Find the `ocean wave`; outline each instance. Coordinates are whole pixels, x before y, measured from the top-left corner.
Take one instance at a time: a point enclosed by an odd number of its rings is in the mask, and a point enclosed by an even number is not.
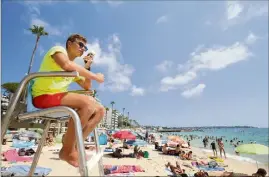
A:
[[[240,161],[243,161],[252,163],[256,163],[256,160],[253,159],[249,157],[246,157],[234,155],[227,153],[226,152],[226,157],[229,158]],[[202,151],[207,152],[213,153],[212,152],[212,150],[206,149],[202,149]],[[262,163],[257,161],[258,164],[260,164]]]

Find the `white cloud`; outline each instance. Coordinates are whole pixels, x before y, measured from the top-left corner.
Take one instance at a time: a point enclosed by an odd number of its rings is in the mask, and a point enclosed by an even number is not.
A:
[[[55,46],[59,46],[66,47],[65,44],[58,42],[57,43],[56,41]]]
[[[206,86],[205,84],[198,84],[197,86],[190,89],[188,89],[182,92],[181,95],[186,98],[189,98],[201,95],[204,90]]]
[[[215,71],[223,69],[233,64],[246,60],[253,55],[249,50],[247,43],[241,42],[236,42],[229,46],[216,46],[209,48],[205,48],[200,44],[190,55],[190,59],[184,64],[179,64],[180,68],[179,72],[176,76],[172,77],[164,77],[161,81],[161,86],[160,91],[167,91],[181,88],[183,86],[188,84],[195,79],[199,77],[199,75],[206,75],[205,71]],[[255,34],[250,33],[250,34],[245,40],[253,42]]]
[[[254,35],[251,31],[245,41],[246,43],[246,44],[250,45],[255,43],[258,38],[258,36]]]
[[[183,74],[179,74],[174,77],[164,77],[161,81],[161,89],[159,90],[163,91],[166,91],[176,89],[180,87],[178,86],[184,85],[188,83],[194,79],[196,78],[196,73],[191,71],[189,71]]]
[[[43,26],[44,26],[45,31],[46,31],[50,34],[48,35],[52,35],[61,36],[62,34],[61,30],[56,27],[55,27],[51,25],[45,21],[35,17],[34,16],[31,20],[31,22],[30,26],[34,25]]]
[[[211,25],[213,23],[209,20],[208,20],[204,23],[207,25]]]
[[[46,31],[50,34],[48,35],[53,35],[65,37],[65,33],[70,30],[73,25],[73,23],[71,19],[66,19],[64,24],[57,26],[55,26],[51,24],[47,21],[43,19],[40,18],[40,13],[41,15],[40,8],[42,6],[48,6],[55,5],[56,1],[51,0],[48,0],[44,1],[25,1],[21,3],[26,7],[27,12],[21,18],[24,22],[29,23],[29,27],[32,27],[32,25],[44,26],[45,30]],[[28,32],[27,33],[25,29],[24,28],[24,33],[27,34],[32,34]]]
[[[107,2],[110,6],[115,7],[116,7],[122,4],[123,2],[124,1],[114,0],[107,0]]]
[[[133,67],[127,64],[121,64],[119,60],[120,60],[121,52],[120,53],[121,47],[121,43],[118,35],[115,34],[110,37],[110,42],[108,45],[108,50],[106,51],[102,50],[102,49],[98,40],[94,41],[94,42],[87,45],[90,51],[91,50],[95,51],[96,55],[95,56],[93,65],[104,68],[106,73],[106,80],[104,85],[102,85],[102,90],[107,89],[108,89],[113,92],[119,92],[128,90],[132,88],[132,86],[131,77],[134,71]]]
[[[167,22],[168,21],[168,17],[165,15],[160,17],[159,17],[156,22],[156,24],[163,23]]]
[[[161,72],[166,72],[172,67],[173,63],[172,61],[164,60],[164,61],[156,66],[156,69],[160,71]]]
[[[43,55],[45,51],[42,45],[39,45],[38,48],[40,57],[41,56]]]
[[[244,7],[237,1],[227,1],[227,19],[230,20],[238,17],[243,10]]]
[[[131,93],[130,95],[135,96],[143,96],[145,94],[145,90],[143,88],[139,88],[134,85],[132,88]]]
[[[226,13],[224,21],[221,22],[223,26],[224,31],[225,30],[229,27],[238,24],[242,24],[247,22],[257,17],[268,16],[268,2],[266,1],[227,1],[226,6]]]
[[[124,3],[124,1],[116,0],[107,0],[103,1],[97,0],[91,0],[89,1],[93,4],[103,3],[106,2],[107,3],[112,7],[117,7],[122,4]]]
[[[197,53],[194,54],[192,58],[189,62],[188,65],[190,65],[192,70],[196,71],[204,69],[213,70],[218,70],[223,69],[232,64],[245,60],[252,55],[249,51],[247,46],[242,43],[238,42],[237,42],[230,46],[222,46],[205,49],[205,51]]]

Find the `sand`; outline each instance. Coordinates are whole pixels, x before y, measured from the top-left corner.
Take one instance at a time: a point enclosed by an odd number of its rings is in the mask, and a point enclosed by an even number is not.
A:
[[[105,153],[103,159],[103,165],[140,165],[146,172],[141,172],[133,173],[137,176],[167,176],[165,169],[165,164],[170,161],[174,166],[177,160],[182,166],[183,163],[190,164],[192,161],[184,161],[175,156],[164,155],[160,152],[154,150],[152,145],[148,145],[150,146],[140,148],[143,150],[147,150],[151,156],[148,158],[137,159],[133,158],[127,158],[117,159],[111,157]],[[59,160],[58,155],[58,151],[62,146],[59,144],[53,147],[44,147],[39,161],[38,166],[44,167],[52,169],[52,172],[47,176],[79,176],[78,169],[70,166],[66,162]],[[251,175],[257,171],[256,163],[245,162],[232,159],[225,159],[224,164],[229,166],[224,169],[229,172],[243,173],[249,175]],[[198,148],[191,148],[196,158],[205,158],[212,154],[204,152]],[[186,170],[187,174],[193,174],[198,171],[194,166],[193,169],[187,167],[181,166]],[[97,164],[90,173],[90,176],[98,176],[98,169]],[[209,172],[209,175],[219,176],[223,174],[223,172]],[[10,166],[15,164],[3,161],[1,167],[6,166],[4,167]],[[10,148],[10,143],[2,146],[2,152]],[[268,168],[264,165],[259,165],[259,167],[265,168],[268,173]],[[123,151],[127,154],[133,151],[132,149]],[[16,164],[31,164],[21,162]]]

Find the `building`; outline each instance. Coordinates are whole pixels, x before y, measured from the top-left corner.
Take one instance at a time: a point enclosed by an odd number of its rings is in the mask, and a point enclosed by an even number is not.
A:
[[[118,111],[114,109],[113,112],[113,116],[112,113],[112,109],[109,109],[107,112],[107,114],[105,114],[103,119],[101,121],[99,125],[99,127],[105,127],[111,129],[118,128],[118,120],[120,115],[119,111]]]

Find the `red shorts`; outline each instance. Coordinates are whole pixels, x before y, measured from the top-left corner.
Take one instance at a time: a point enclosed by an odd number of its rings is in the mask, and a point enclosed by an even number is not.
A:
[[[48,108],[58,106],[62,105],[61,104],[61,102],[62,98],[67,94],[65,93],[58,93],[54,94],[46,94],[38,96],[33,99],[33,105],[37,108],[43,108],[41,109]]]

